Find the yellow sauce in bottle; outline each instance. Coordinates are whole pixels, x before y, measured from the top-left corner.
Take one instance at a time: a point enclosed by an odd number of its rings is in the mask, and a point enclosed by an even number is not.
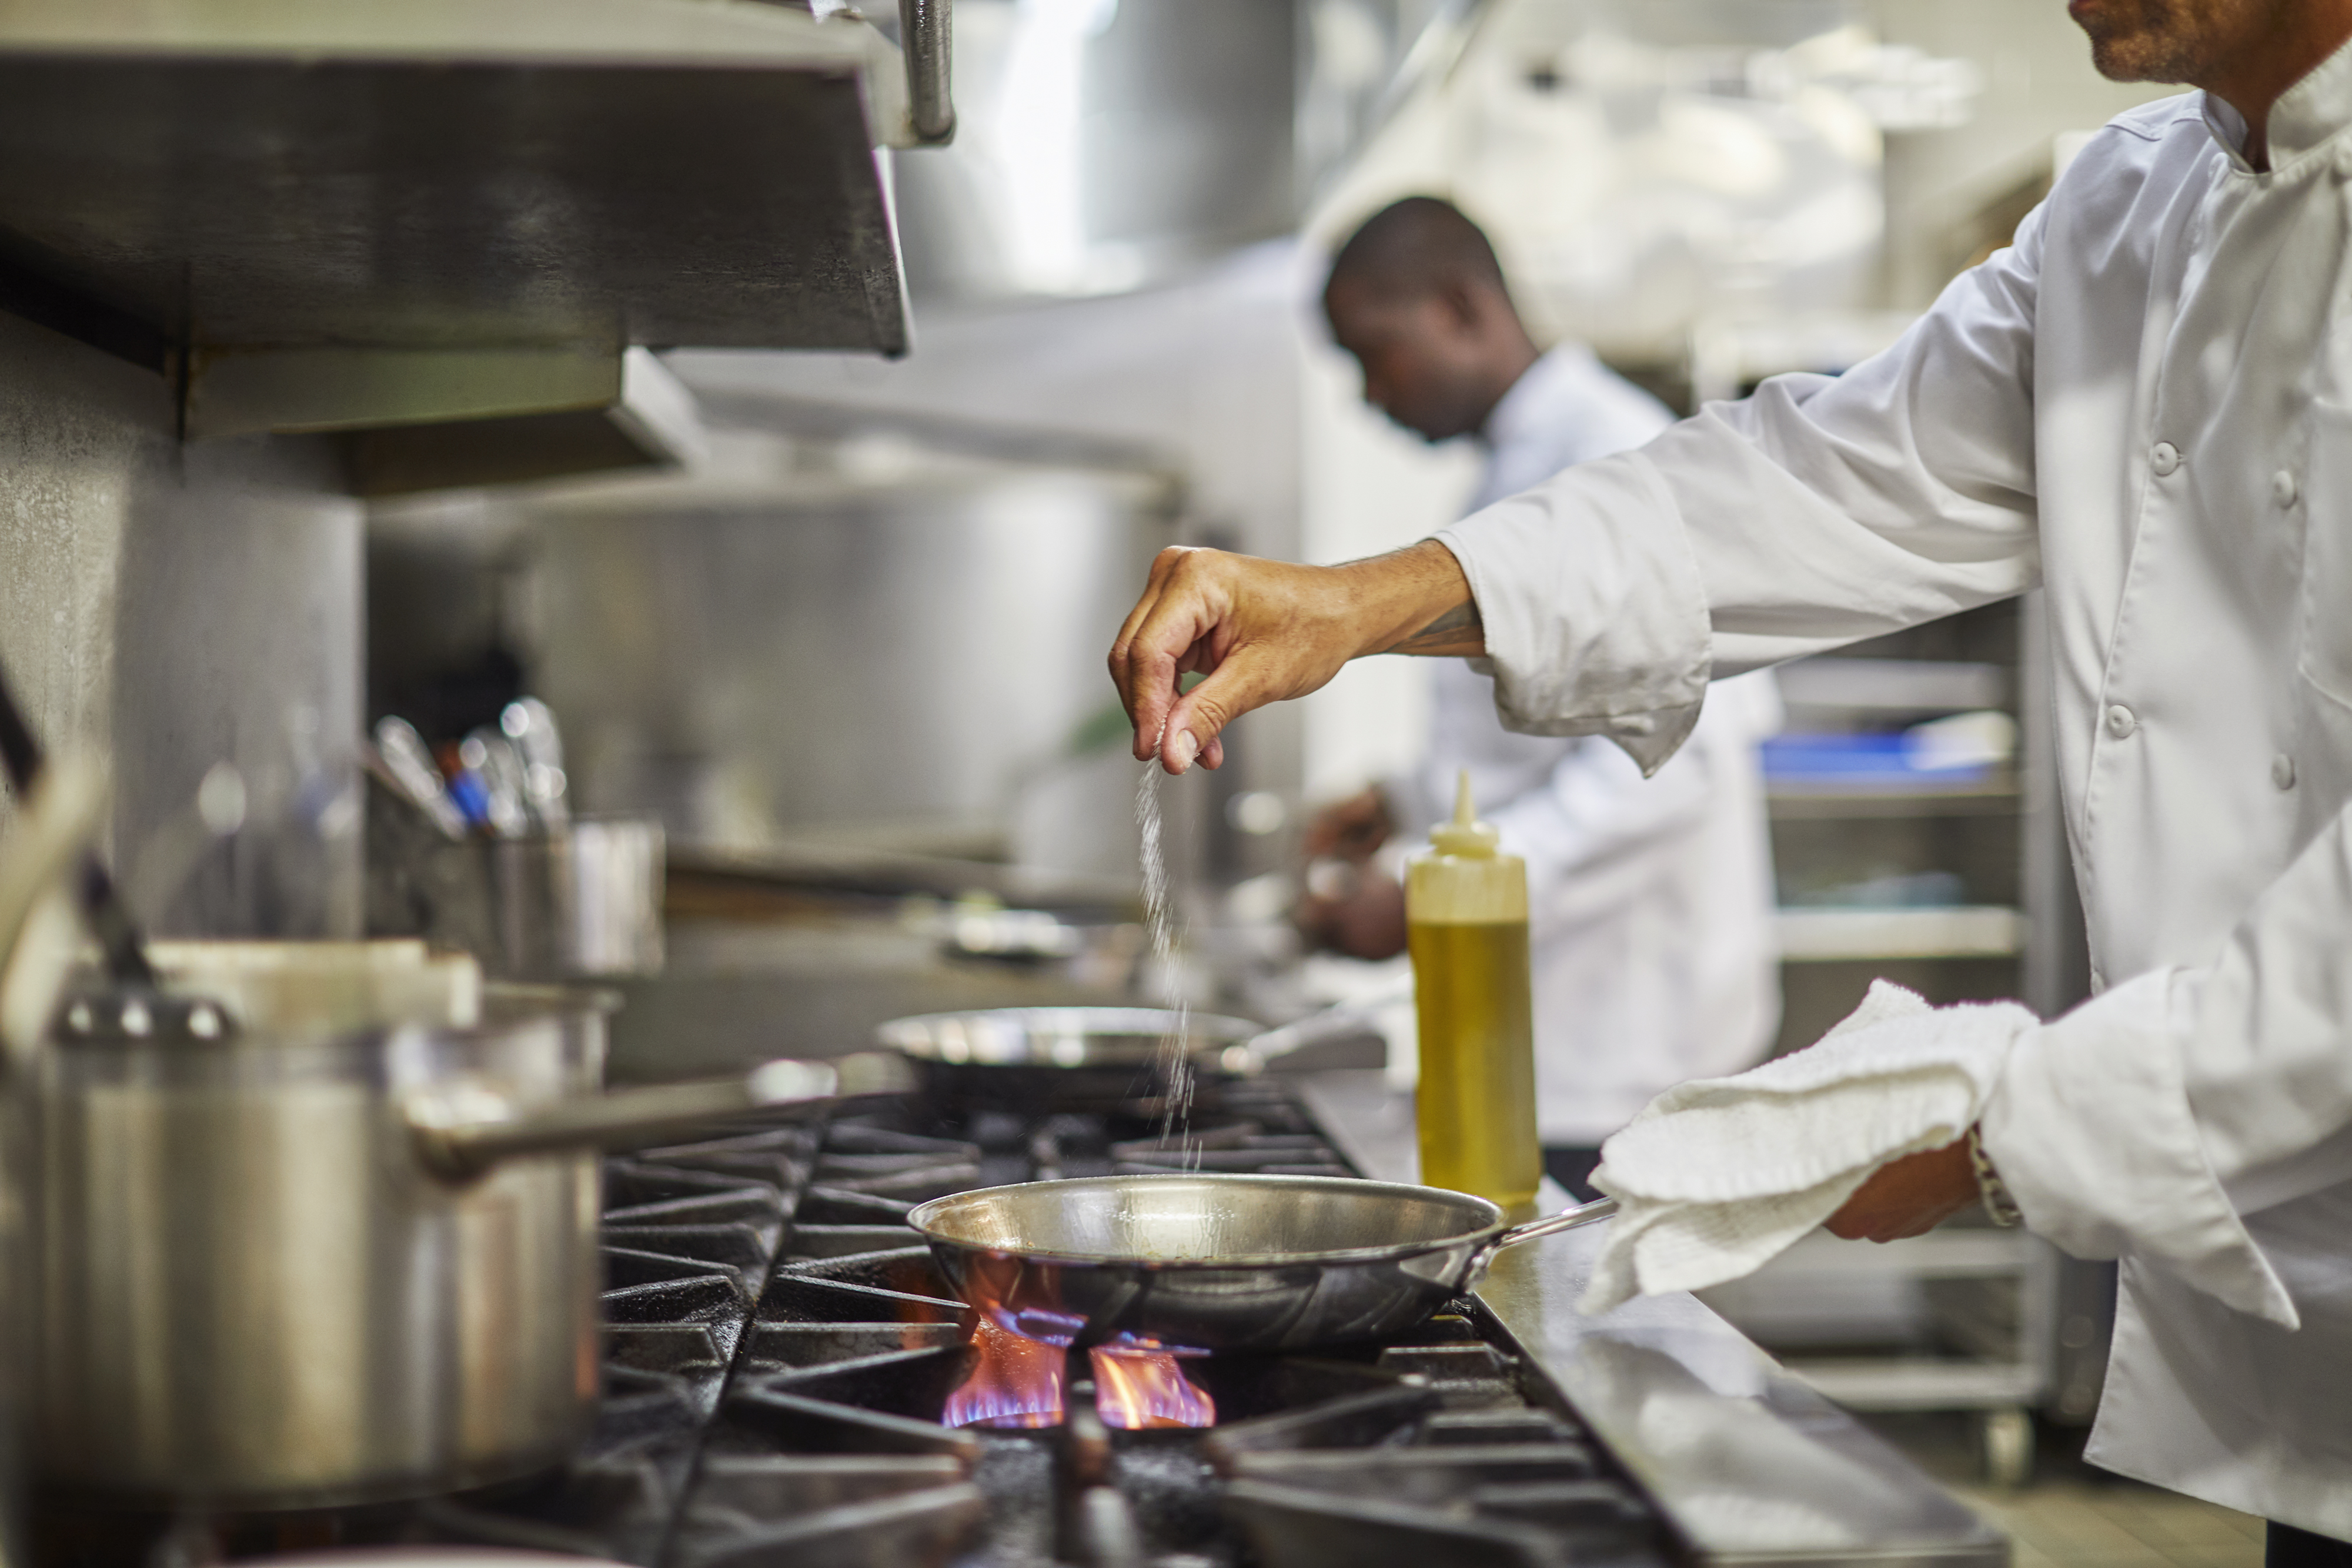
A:
[[[1525,869],[1521,859],[1498,853],[1496,830],[1475,818],[1466,770],[1461,779],[1454,819],[1432,831],[1433,850],[1408,863],[1406,887],[1409,949],[1414,972],[1419,1039],[1418,1125],[1423,1183],[1475,1194],[1512,1210],[1531,1204],[1543,1171],[1536,1123],[1531,990]]]

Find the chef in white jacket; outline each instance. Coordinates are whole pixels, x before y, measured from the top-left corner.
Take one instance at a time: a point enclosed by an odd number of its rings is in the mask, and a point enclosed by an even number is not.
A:
[[[1417,835],[1451,810],[1457,770],[1469,768],[1481,813],[1528,865],[1538,1071],[1538,1122],[1549,1173],[1581,1197],[1602,1141],[1673,1083],[1738,1070],[1764,1055],[1780,1015],[1771,872],[1757,744],[1779,727],[1780,705],[1769,671],[1716,685],[1686,744],[1652,777],[1607,739],[1512,735],[1496,721],[1490,674],[1467,661],[1444,660],[1433,672],[1432,728],[1420,767],[1326,813],[1309,840],[1348,841],[1359,858],[1399,831]],[[1430,442],[1475,435],[1486,453],[1472,512],[1532,486],[1572,465],[1641,446],[1674,422],[1668,409],[1571,340],[1539,354],[1525,330],[1487,236],[1451,203],[1418,195],[1390,204],[1359,227],[1335,257],[1323,298],[1333,337],[1363,368],[1365,398]],[[1303,900],[1300,924],[1328,946],[1360,958],[1388,959],[1406,947],[1402,888],[1368,865],[1345,898]]]
[[[2344,1562],[2352,1531],[2352,0],[2073,0],[2105,73],[2206,89],[2129,111],[2095,135],[2008,249],[1957,279],[1901,342],[1842,378],[1781,377],[1742,403],[1712,405],[1636,453],[1581,466],[1391,557],[1322,570],[1207,553],[1163,556],[1112,653],[1143,756],[1216,766],[1232,715],[1319,685],[1347,657],[1384,649],[1490,656],[1505,722],[1536,733],[1604,734],[1654,768],[1690,733],[1711,675],[1742,671],[2044,586],[2065,821],[2088,916],[2098,996],[2013,1041],[1974,1138],[1884,1167],[1840,1211],[1832,1228],[1883,1239],[1916,1231],[1983,1196],[2076,1255],[2123,1260],[2112,1370],[2089,1457],[2104,1466],[2271,1519],[2272,1563]],[[1179,701],[1179,667],[1213,672]],[[1939,1014],[1954,1030],[1974,1028],[1983,1010]]]

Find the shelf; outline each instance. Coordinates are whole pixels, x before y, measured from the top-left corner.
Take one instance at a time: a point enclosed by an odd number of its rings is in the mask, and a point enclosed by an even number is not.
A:
[[[1996,906],[1782,908],[1776,916],[1776,927],[1783,962],[1827,962],[1887,959],[2008,957],[2022,950],[2027,924],[2019,911]]]
[[[1980,1228],[1948,1225],[1921,1236],[1884,1243],[1841,1239],[1822,1230],[1811,1233],[1780,1254],[1757,1279],[1769,1282],[1774,1270],[1799,1271],[1815,1279],[1895,1275],[1910,1278],[2014,1277],[2029,1264],[2033,1242],[2023,1229]]]
[[[1893,1411],[1977,1408],[2032,1405],[2039,1400],[2047,1375],[2040,1369],[2024,1364],[1895,1356],[1816,1359],[1783,1358],[1784,1369],[1825,1397],[1848,1409]]]
[[[1774,820],[1793,821],[1929,816],[1995,816],[2013,814],[2020,809],[2021,796],[2013,776],[2005,772],[1992,778],[1942,787],[1916,783],[1895,789],[1798,788],[1779,780],[1768,785],[1767,810]]]
[[[1780,666],[1776,674],[1784,704],[1792,708],[1814,708],[1877,715],[1929,714],[2006,707],[2011,683],[2008,669],[1996,664],[1857,658],[1826,654]]]
[[[0,9],[0,271],[32,281],[11,294],[36,298],[49,286],[146,327],[169,344],[207,350],[620,350],[632,344],[904,350],[908,338],[891,215],[876,149],[906,118],[898,50],[863,21],[730,0],[416,0],[326,5],[312,0],[29,0]]]

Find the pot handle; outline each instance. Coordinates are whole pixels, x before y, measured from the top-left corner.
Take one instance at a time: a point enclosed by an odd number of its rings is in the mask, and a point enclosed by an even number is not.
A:
[[[466,1087],[417,1095],[403,1108],[415,1148],[425,1167],[447,1180],[471,1180],[504,1159],[549,1152],[625,1146],[766,1107],[825,1101],[852,1095],[906,1092],[917,1086],[913,1064],[895,1053],[862,1052],[829,1061],[774,1060],[742,1074],[615,1091],[519,1109],[492,1091]]]
[[[1458,1290],[1468,1290],[1483,1277],[1496,1255],[1505,1249],[1560,1232],[1607,1220],[1618,1214],[1619,1203],[1614,1197],[1603,1197],[1504,1230],[1471,1255]]]

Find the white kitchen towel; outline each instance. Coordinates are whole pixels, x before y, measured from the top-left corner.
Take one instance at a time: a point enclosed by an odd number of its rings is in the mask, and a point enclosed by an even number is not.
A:
[[[1950,1145],[1976,1123],[2013,1041],[2039,1020],[2013,1002],[1931,1009],[1917,994],[1880,979],[1855,1010],[1813,1046],[1731,1077],[1695,1081],[1668,1090],[1606,1143],[1591,1184],[1620,1200],[1602,1258],[1580,1303],[1586,1312],[1604,1312],[1639,1294],[1702,1288],[1745,1277],[1827,1219],[1877,1168],[1899,1156]]]

